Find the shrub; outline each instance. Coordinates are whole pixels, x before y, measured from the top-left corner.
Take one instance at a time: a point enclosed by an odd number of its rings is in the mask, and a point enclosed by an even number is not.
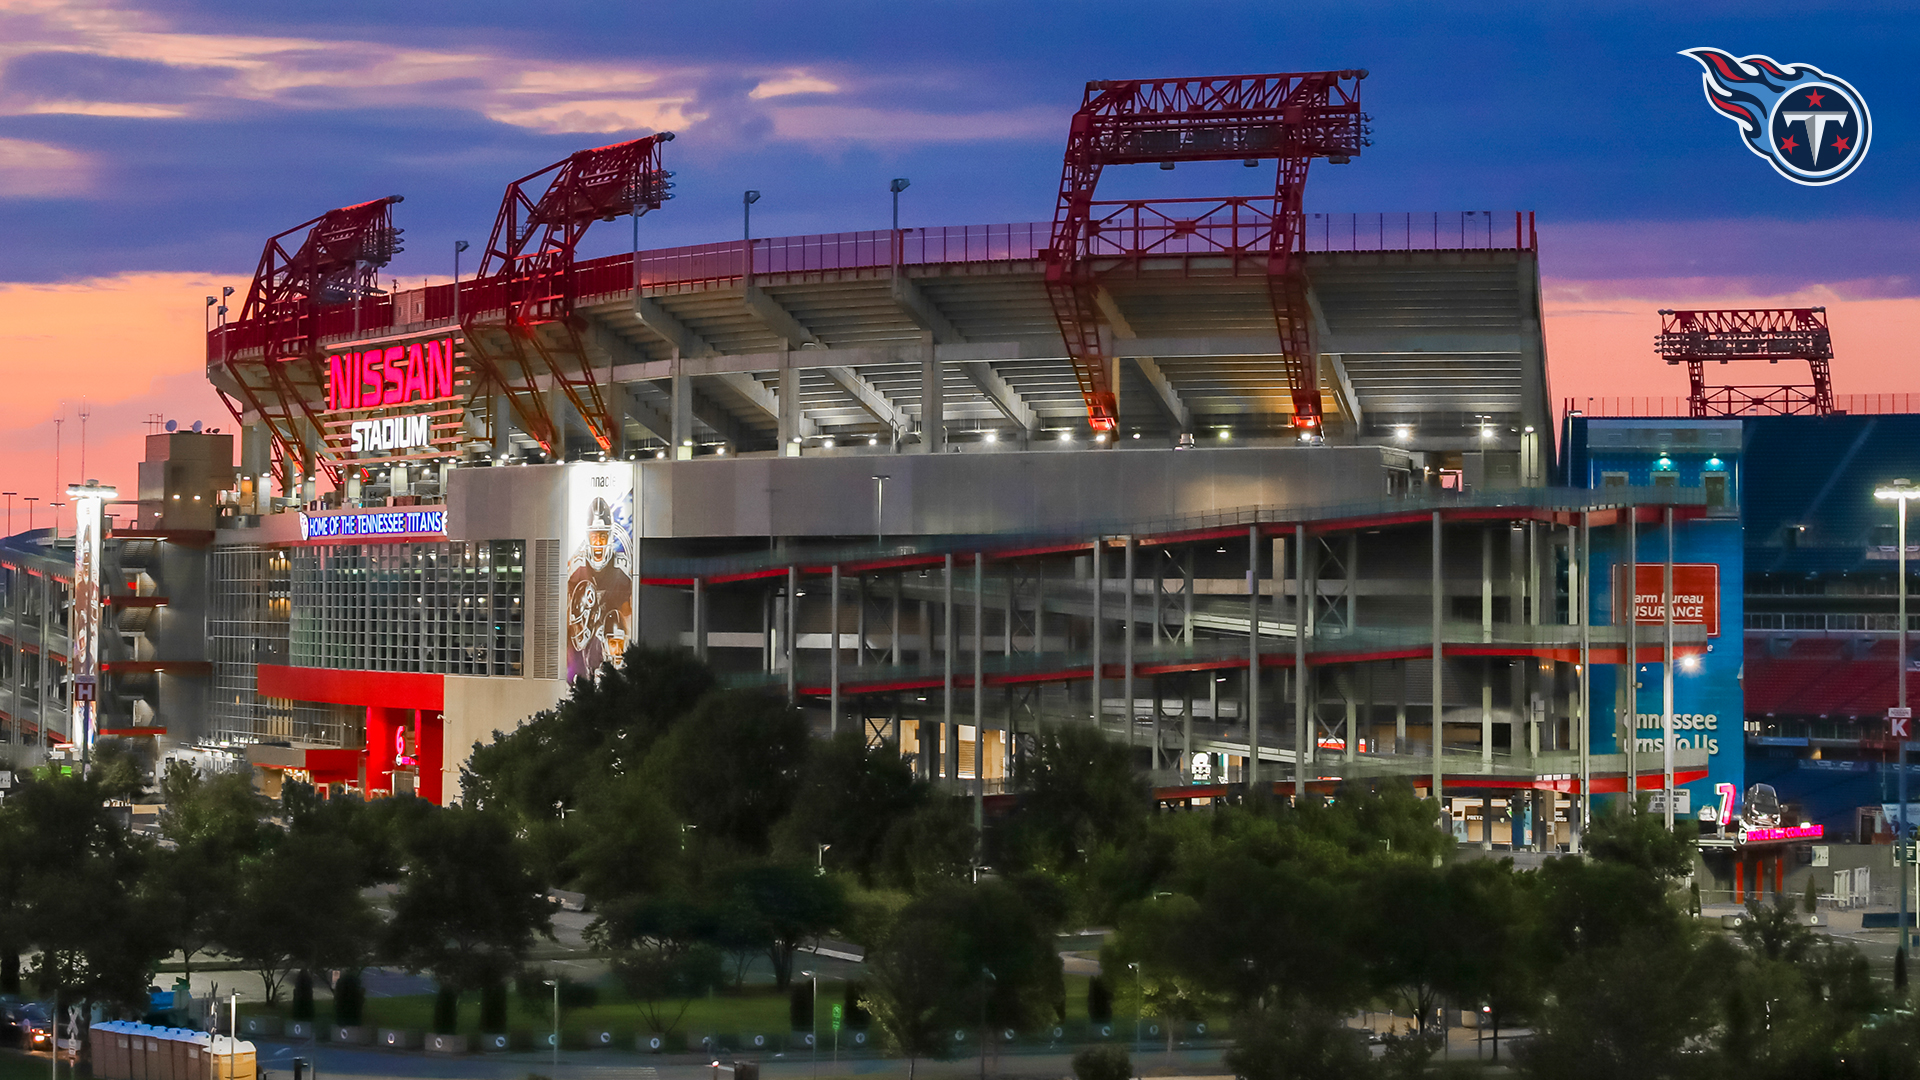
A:
[[[432,1021],[434,1034],[457,1034],[458,1012],[458,993],[454,988],[442,985],[436,991]]]
[[[361,1024],[365,992],[359,971],[348,971],[342,973],[336,981],[334,992],[334,1020],[337,1026],[357,1026]]]
[[[484,987],[481,992],[480,1015],[480,1026],[483,1033],[504,1033],[507,1025],[508,1007],[507,988],[503,982],[493,982]]]
[[[1110,1022],[1113,1016],[1113,1004],[1112,993],[1103,976],[1096,976],[1089,981],[1087,993],[1087,1008],[1089,1020],[1096,1024],[1102,1024]]]
[[[1077,1080],[1130,1080],[1132,1073],[1130,1055],[1124,1047],[1111,1045],[1099,1045],[1085,1048],[1076,1053],[1072,1059],[1072,1068]]]
[[[315,1017],[314,994],[312,975],[303,968],[295,977],[292,993],[291,1018],[298,1021],[312,1021]]]
[[[813,1011],[813,997],[814,991],[811,979],[804,983],[796,979],[790,988],[789,1013],[790,1031],[813,1031],[814,1016]]]

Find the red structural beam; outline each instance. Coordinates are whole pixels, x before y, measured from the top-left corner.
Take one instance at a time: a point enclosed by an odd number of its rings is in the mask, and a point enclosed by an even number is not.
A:
[[[1101,340],[1096,258],[1139,246],[1142,229],[1179,240],[1195,235],[1191,221],[1216,216],[1218,209],[1180,216],[1187,206],[1168,211],[1147,202],[1097,205],[1092,199],[1103,169],[1110,165],[1157,163],[1168,169],[1178,162],[1275,159],[1278,164],[1275,193],[1265,220],[1247,219],[1248,246],[1258,239],[1271,293],[1297,426],[1316,429],[1321,411],[1312,347],[1312,320],[1298,258],[1305,245],[1302,202],[1308,163],[1317,156],[1343,164],[1368,144],[1367,116],[1360,109],[1358,83],[1368,73],[1358,69],[1324,72],[1089,82],[1070,127],[1050,245],[1043,254],[1049,296],[1095,430],[1111,431],[1118,421],[1114,377]],[[1103,246],[1101,235],[1111,227],[1134,238]],[[1229,248],[1239,248],[1239,226],[1236,222]]]
[[[1782,309],[1661,310],[1662,326],[1656,338],[1656,352],[1672,365],[1687,364],[1690,382],[1689,413],[1695,417],[1761,414],[1790,415],[1827,415],[1835,410],[1830,372],[1833,350],[1824,307]],[[1805,362],[1809,368],[1811,383],[1773,382],[1763,384],[1708,386],[1705,364],[1724,364],[1737,360],[1776,363],[1785,360]]]
[[[659,209],[671,195],[670,175],[661,164],[661,147],[675,137],[671,131],[579,152],[509,184],[476,277],[477,287],[497,286],[502,306],[493,310],[464,312],[463,323],[468,354],[493,388],[506,394],[525,432],[552,454],[563,435],[539,381],[544,378],[565,395],[602,451],[612,450],[617,419],[609,412],[606,393],[586,356],[574,307],[577,283],[574,268],[579,243],[592,223]],[[501,331],[506,348],[496,348],[481,330]],[[548,183],[537,199],[531,193],[543,178]],[[554,329],[557,342],[542,333],[542,328]]]
[[[319,434],[322,429],[314,405],[325,385],[319,342],[322,309],[348,303],[358,308],[376,289],[377,273],[401,248],[391,209],[403,199],[398,195],[329,211],[267,240],[238,320],[253,327],[263,349],[260,356],[239,360],[224,349],[208,363],[224,368],[234,394],[221,390],[222,399],[238,423],[253,419],[264,425],[279,451],[277,458],[282,486],[290,484],[294,468],[315,460],[337,481],[337,468],[325,460]],[[289,237],[306,230],[298,247],[289,249]]]

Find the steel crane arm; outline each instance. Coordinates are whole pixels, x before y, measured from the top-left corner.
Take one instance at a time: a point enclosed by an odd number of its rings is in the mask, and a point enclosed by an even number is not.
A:
[[[671,174],[662,167],[661,147],[675,137],[671,131],[579,152],[508,185],[476,278],[498,280],[506,306],[499,312],[469,311],[463,321],[469,357],[485,378],[476,382],[476,394],[490,386],[507,396],[524,429],[551,454],[564,438],[562,426],[538,385],[543,377],[562,392],[602,451],[612,450],[618,421],[588,357],[574,313],[574,261],[580,241],[593,222],[658,209],[671,197]],[[548,183],[537,199],[529,194],[543,177]]]
[[[1368,117],[1361,111],[1358,86],[1368,72],[1352,69],[1324,72],[1095,82],[1087,84],[1083,103],[1071,122],[1050,246],[1043,255],[1049,298],[1088,408],[1090,426],[1102,432],[1117,426],[1117,400],[1110,365],[1100,346],[1093,248],[1103,223],[1096,223],[1094,193],[1105,166],[1193,161],[1277,159],[1276,194],[1266,233],[1265,265],[1297,427],[1317,429],[1321,411],[1304,277],[1294,256],[1303,244],[1302,198],[1308,163],[1316,156],[1343,163],[1369,144]],[[1139,213],[1135,212],[1134,237],[1142,235]]]

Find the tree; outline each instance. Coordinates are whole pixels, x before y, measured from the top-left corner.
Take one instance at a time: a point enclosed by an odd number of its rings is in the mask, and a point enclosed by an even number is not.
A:
[[[270,841],[271,827],[264,822],[265,805],[253,789],[250,777],[237,770],[204,775],[190,761],[170,761],[160,783],[165,804],[159,819],[160,833],[172,846],[155,853],[152,884],[165,897],[172,916],[170,930],[190,972],[195,955],[220,942],[241,914],[243,864],[260,856]]]
[[[1686,935],[1630,932],[1619,943],[1585,948],[1573,953],[1552,978],[1553,992],[1545,997],[1536,1026],[1536,1038],[1515,1052],[1522,1073],[1547,1080],[1601,1080],[1681,1078],[1710,1075],[1700,1036],[1714,1025],[1714,1006],[1728,974],[1707,959]]]
[[[1061,964],[1053,945],[1054,926],[1045,921],[1012,885],[990,879],[975,885],[942,885],[903,908],[890,930],[868,954],[868,1011],[910,1061],[910,1078],[919,1056],[940,1056],[952,1046],[945,1033],[957,1029],[978,1029],[983,1019],[991,1027],[1033,1028],[1045,1020],[1063,991]]]
[[[789,860],[819,861],[830,869],[850,871],[870,888],[885,857],[889,828],[927,800],[928,786],[916,781],[907,762],[890,747],[869,748],[860,733],[847,731],[827,740],[811,741],[790,813],[774,830],[774,851]]]
[[[1075,1053],[1071,1063],[1076,1080],[1129,1080],[1133,1075],[1130,1055],[1124,1047],[1109,1045],[1098,1045],[1085,1048]]]
[[[723,982],[721,952],[711,943],[715,930],[715,912],[683,894],[630,899],[614,911],[603,913],[588,930],[586,939],[597,948],[614,952],[610,967],[629,993],[641,1003],[642,1015],[651,1031],[662,1034],[675,1030],[692,1001]]]
[[[1135,836],[1145,826],[1151,806],[1147,781],[1134,770],[1131,751],[1091,728],[1071,724],[1039,735],[1033,753],[1022,759],[1018,776],[1026,789],[1006,827],[1005,864],[1018,868],[1032,867],[1056,870],[1081,866],[1089,852],[1103,844],[1123,842]]]
[[[563,870],[599,911],[628,900],[672,889],[682,883],[687,835],[653,784],[641,773],[601,776],[583,788],[579,810],[566,822],[566,832],[579,834],[566,845],[571,849]]]
[[[914,893],[947,882],[968,880],[976,858],[977,839],[969,800],[942,794],[930,794],[908,815],[889,824],[882,863],[885,883]]]
[[[1372,1059],[1358,1032],[1344,1025],[1340,1012],[1311,1008],[1262,1008],[1239,1016],[1234,1023],[1235,1043],[1224,1055],[1224,1063],[1243,1080],[1359,1080],[1373,1075]]]
[[[299,829],[281,837],[266,854],[246,862],[239,899],[216,938],[234,956],[245,961],[261,977],[267,1002],[272,1005],[288,972],[296,968],[306,972],[359,968],[379,930],[379,923],[363,894],[363,859],[350,841]]]
[[[57,775],[22,782],[0,806],[0,858],[14,915],[9,919],[24,942],[40,949],[32,975],[55,1003],[98,1001],[129,1008],[145,1006],[149,971],[173,949],[163,911],[164,900],[154,895],[147,876],[153,845],[128,833],[109,813],[100,784],[87,778]]]
[[[1647,813],[1648,795],[1638,797],[1637,810],[1629,807],[1621,800],[1613,800],[1611,810],[1595,817],[1584,838],[1585,850],[1596,860],[1633,866],[1653,878],[1665,883],[1683,877],[1693,869],[1698,828],[1697,822],[1676,820],[1674,830],[1668,831],[1660,817]]]
[[[646,761],[646,773],[681,819],[699,830],[702,845],[762,856],[769,851],[771,829],[791,808],[809,739],[806,724],[796,709],[782,699],[760,692],[720,692],[706,696],[654,746]]]
[[[441,984],[459,991],[478,990],[517,971],[537,934],[552,935],[545,891],[503,815],[458,806],[437,811],[421,820],[404,839],[408,867],[394,901],[387,936],[387,953],[399,959],[410,971],[430,971]]]
[[[834,878],[817,873],[811,866],[767,862],[742,864],[722,874],[716,890],[740,916],[737,927],[742,939],[764,951],[770,961],[777,989],[786,989],[791,978],[794,956],[800,946],[834,927],[847,913],[844,891]]]

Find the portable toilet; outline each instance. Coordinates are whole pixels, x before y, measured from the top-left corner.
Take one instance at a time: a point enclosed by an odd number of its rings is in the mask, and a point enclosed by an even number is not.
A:
[[[168,1033],[170,1038],[169,1045],[174,1080],[206,1080],[204,1073],[204,1062],[194,1050],[194,1037],[200,1033],[184,1028],[169,1028]]]
[[[129,1080],[127,1066],[130,1037],[123,1022],[110,1021],[101,1024],[91,1025],[88,1034],[94,1070],[102,1080]]]
[[[183,1041],[188,1071],[184,1074],[194,1080],[210,1080],[209,1051],[211,1037],[207,1032],[189,1031]]]
[[[228,1036],[215,1036],[212,1043],[213,1065],[213,1080],[255,1080],[256,1058],[255,1045],[249,1041],[238,1040]]]
[[[148,1064],[148,1035],[151,1029],[147,1024],[132,1024],[130,1028],[130,1038],[128,1080],[154,1080],[149,1071]]]
[[[148,1032],[149,1046],[148,1069],[149,1080],[177,1080],[177,1075],[174,1065],[174,1040],[172,1028],[154,1026]]]

